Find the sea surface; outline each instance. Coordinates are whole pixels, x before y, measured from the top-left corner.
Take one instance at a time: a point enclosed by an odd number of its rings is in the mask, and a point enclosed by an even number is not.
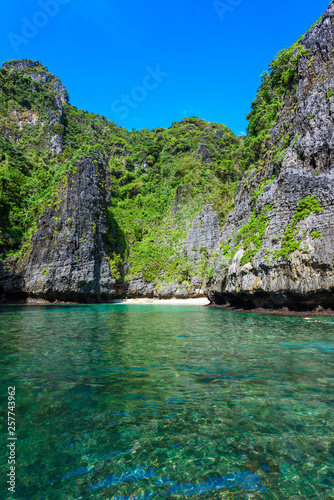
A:
[[[111,499],[115,500],[178,499],[233,499],[326,500],[334,498],[334,318],[323,318],[311,323],[300,317],[284,317],[237,313],[205,307],[182,305],[114,305],[44,306],[0,306],[1,402],[1,473],[0,498],[30,500]],[[7,389],[10,385],[16,388],[16,493],[7,491]]]

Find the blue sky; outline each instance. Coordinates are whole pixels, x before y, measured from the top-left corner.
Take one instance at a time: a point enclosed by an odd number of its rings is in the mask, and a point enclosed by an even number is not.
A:
[[[247,125],[246,118],[260,82],[260,77],[278,51],[293,44],[320,16],[328,8],[329,0],[281,0],[277,2],[258,0],[157,0],[136,1],[94,0],[5,0],[2,5],[1,40],[1,61],[20,58],[38,60],[60,78],[69,91],[71,103],[79,108],[98,113],[129,129],[167,127],[187,116],[198,116],[208,121],[223,123],[238,134],[245,133]]]

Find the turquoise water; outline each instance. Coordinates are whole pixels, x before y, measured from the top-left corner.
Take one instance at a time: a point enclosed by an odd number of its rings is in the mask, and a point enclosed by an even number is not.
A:
[[[119,305],[0,307],[1,368],[1,408],[6,409],[7,387],[16,385],[17,453],[17,491],[15,495],[8,494],[5,483],[8,466],[2,452],[0,498],[31,499],[110,499],[117,500],[174,499],[334,499],[334,319],[322,318],[320,323],[308,323],[302,318],[241,314],[199,306]],[[6,449],[7,423],[1,418],[1,445]]]

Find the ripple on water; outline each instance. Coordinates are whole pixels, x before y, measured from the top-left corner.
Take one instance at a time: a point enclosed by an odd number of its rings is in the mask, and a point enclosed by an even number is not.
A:
[[[1,395],[6,394],[7,386],[16,385],[18,421],[17,445],[20,467],[17,489],[20,500],[40,500],[44,498],[62,500],[112,498],[116,500],[141,500],[151,498],[201,498],[238,500],[257,499],[329,500],[334,497],[334,330],[330,322],[308,323],[301,318],[237,314],[217,309],[181,306],[174,307],[151,305],[135,308],[124,305],[95,305],[91,306],[45,308],[1,307],[0,333],[1,337]]]

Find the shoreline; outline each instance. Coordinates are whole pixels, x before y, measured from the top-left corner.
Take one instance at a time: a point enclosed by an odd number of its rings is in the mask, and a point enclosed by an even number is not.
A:
[[[330,309],[314,310],[302,310],[304,311],[291,310],[286,307],[276,309],[254,308],[248,309],[236,306],[232,306],[228,304],[219,305],[219,304],[210,303],[209,306],[211,308],[219,308],[231,312],[250,314],[271,315],[279,316],[283,316],[290,317],[288,316],[301,317],[307,316],[316,317],[334,317],[334,310]]]
[[[249,314],[268,315],[291,317],[303,317],[308,316],[315,317],[334,317],[334,310],[329,308],[318,310],[295,310],[284,307],[276,309],[255,308],[244,308],[241,306],[232,306],[229,304],[220,304],[210,303],[209,299],[205,297],[195,298],[184,298],[180,299],[174,298],[167,299],[149,298],[142,297],[138,298],[123,298],[113,299],[108,302],[75,302],[58,300],[51,302],[44,299],[36,299],[30,298],[21,300],[0,302],[0,308],[3,306],[57,306],[62,305],[66,306],[105,305],[176,305],[199,306],[222,309],[229,312]]]
[[[116,299],[110,303],[115,304],[124,304],[128,305],[143,304],[162,305],[160,304],[169,305],[177,305],[181,304],[186,305],[191,305],[206,306],[210,305],[210,301],[205,297],[201,298],[197,298],[179,299],[174,298],[168,299],[144,298],[117,299]]]
[[[130,305],[181,305],[210,306],[210,301],[205,297],[196,298],[178,299],[174,298],[168,299],[146,298],[136,298],[122,299],[122,298],[110,300],[109,302],[76,302],[56,300],[52,302],[42,299],[34,299],[30,298],[23,300],[17,300],[0,302],[0,306],[31,306],[42,305],[40,306],[78,305],[82,306],[87,305],[123,305],[121,304]]]

